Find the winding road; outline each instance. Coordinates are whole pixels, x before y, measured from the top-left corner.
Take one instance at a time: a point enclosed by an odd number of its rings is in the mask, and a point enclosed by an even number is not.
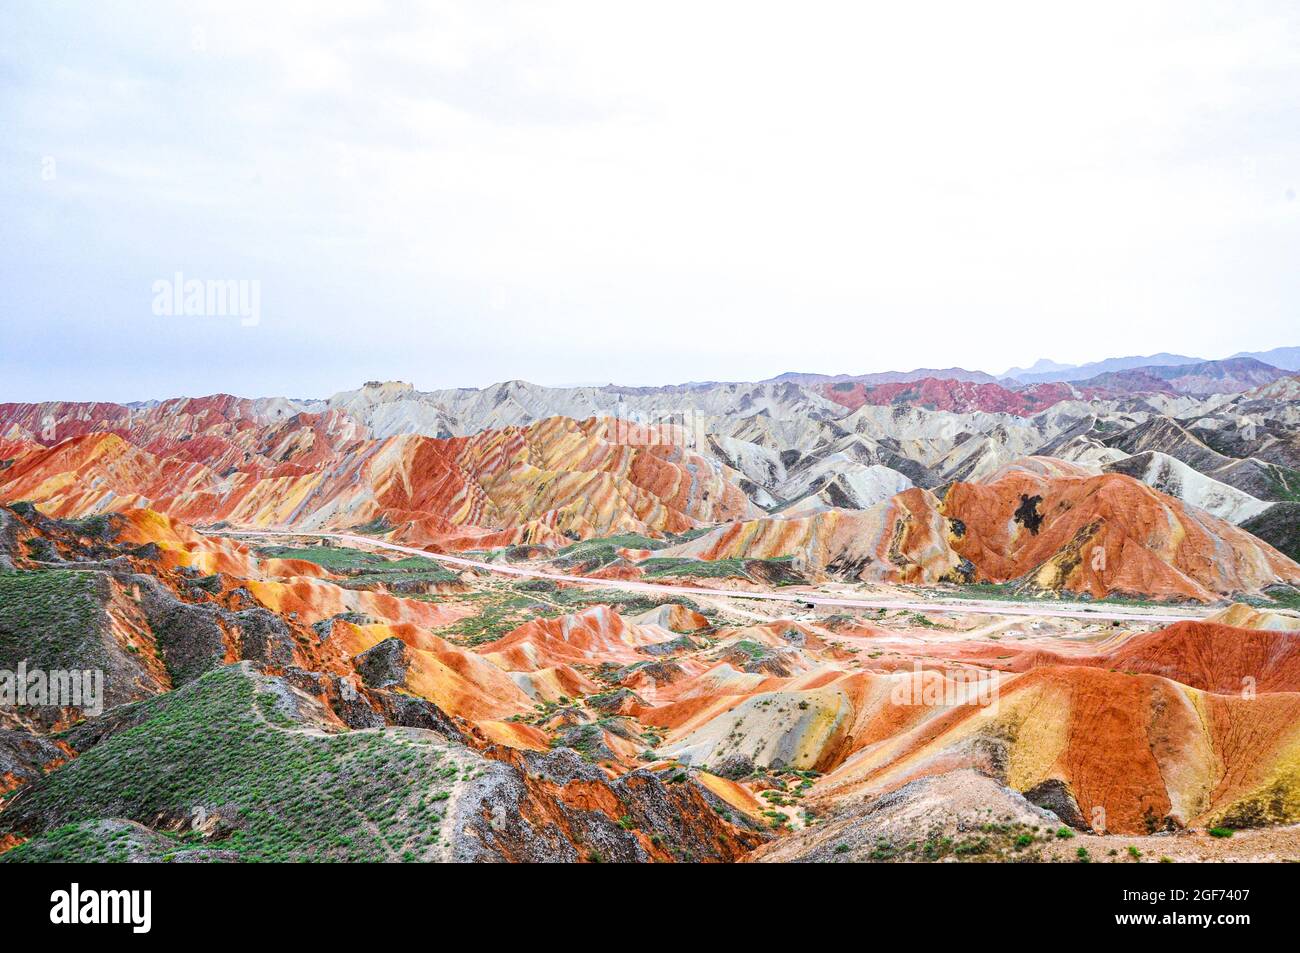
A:
[[[361,547],[371,547],[424,558],[449,565],[512,576],[543,579],[602,588],[670,595],[691,594],[730,598],[773,601],[839,608],[887,609],[943,613],[979,613],[998,616],[1021,616],[1170,624],[1181,621],[1202,619],[1219,610],[1212,607],[1174,609],[1166,606],[1150,612],[1137,609],[1117,610],[1109,606],[1073,606],[1060,604],[1030,605],[1002,601],[955,599],[931,602],[837,597],[789,589],[780,592],[768,590],[731,590],[643,582],[634,580],[599,579],[507,565],[489,563],[438,553],[352,534],[279,530],[227,531],[210,534],[233,537],[283,537],[336,540]]]

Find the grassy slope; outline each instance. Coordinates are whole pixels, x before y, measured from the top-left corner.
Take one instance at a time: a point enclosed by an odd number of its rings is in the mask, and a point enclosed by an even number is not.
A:
[[[235,666],[218,669],[173,693],[138,704],[144,721],[109,738],[38,782],[0,818],[0,833],[18,824],[45,834],[3,855],[3,861],[112,859],[121,844],[86,834],[86,822],[119,817],[149,824],[160,815],[180,820],[186,830],[198,807],[229,820],[237,829],[211,846],[237,853],[241,859],[269,861],[327,860],[366,861],[425,859],[438,850],[444,804],[455,781],[475,768],[464,752],[439,742],[436,736],[418,737],[398,731],[355,732],[324,736],[302,733],[266,684]],[[199,845],[198,834],[175,836],[176,852]]]
[[[328,569],[336,570],[365,569],[388,562],[380,555],[348,547],[307,546],[303,547],[281,546],[262,547],[257,550],[259,556],[265,558],[298,559],[309,561]]]
[[[276,546],[259,549],[259,555],[264,558],[299,559],[312,562],[336,573],[345,573],[351,576],[346,585],[350,588],[364,588],[382,583],[390,585],[402,582],[453,582],[459,579],[458,574],[445,568],[432,560],[414,556],[390,561],[381,555],[349,547],[329,547],[319,546],[301,547]]]
[[[92,648],[98,641],[97,634],[107,622],[96,591],[99,578],[92,573],[61,570],[0,572],[0,667],[13,669],[21,659],[46,668],[85,668],[88,658],[97,658],[99,653]]]
[[[733,558],[713,560],[701,560],[673,557],[654,557],[644,560],[638,564],[645,572],[647,578],[680,577],[713,578],[732,578],[753,579],[746,569],[747,562],[769,563],[775,566],[790,566],[793,557],[785,556],[759,560],[749,560],[741,558]]]
[[[1275,504],[1264,512],[1242,523],[1241,528],[1264,540],[1292,559],[1300,562],[1300,503],[1288,502]]]

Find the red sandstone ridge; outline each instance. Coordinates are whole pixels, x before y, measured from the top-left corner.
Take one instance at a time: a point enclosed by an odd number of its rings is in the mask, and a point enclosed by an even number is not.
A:
[[[916,381],[891,382],[872,385],[859,382],[822,383],[817,389],[823,396],[853,411],[865,404],[881,406],[899,404],[953,412],[972,412],[1007,413],[1022,416],[1030,416],[1065,400],[1098,396],[1101,392],[1093,388],[1086,392],[1077,391],[1066,383],[1039,384],[1020,390],[1011,390],[999,384],[932,378]]]
[[[277,399],[253,400],[223,394],[204,397],[170,399],[142,408],[109,403],[50,402],[39,404],[0,404],[0,433],[50,447],[72,438],[114,433],[137,448],[158,456],[200,463],[216,471],[232,470],[270,472],[289,462],[299,467],[309,467],[367,435],[366,429],[351,418],[334,410],[317,414],[298,412],[289,402]]]
[[[575,421],[561,417],[447,440],[409,434],[372,441],[357,424],[333,414],[302,414],[260,424],[219,414],[190,441],[181,437],[205,413],[187,417],[177,433],[167,434],[152,416],[138,430],[76,434],[48,447],[22,443],[23,451],[0,476],[0,500],[36,502],[46,514],[68,517],[146,507],[195,524],[223,521],[238,525],[344,529],[371,522],[392,529],[398,538],[456,548],[542,542],[555,544],[595,535],[678,532],[751,514],[753,508],[727,469],[681,446],[651,444],[605,420]],[[37,411],[26,411],[19,419],[31,422]]]
[[[942,512],[955,523],[950,545],[976,567],[980,580],[998,583],[1021,579],[1032,589],[1082,591],[1097,597],[1120,593],[1210,601],[1227,594],[1254,591],[1276,582],[1300,582],[1300,566],[1245,531],[1120,474],[1088,475],[1076,467],[1077,475],[1060,475],[1064,464],[1032,458],[977,483],[954,483],[943,498]]]

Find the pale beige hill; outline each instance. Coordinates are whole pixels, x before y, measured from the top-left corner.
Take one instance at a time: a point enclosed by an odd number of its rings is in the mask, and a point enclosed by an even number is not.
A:
[[[1283,631],[1300,631],[1300,616],[1294,612],[1259,609],[1240,603],[1233,604],[1204,621],[1241,628]]]

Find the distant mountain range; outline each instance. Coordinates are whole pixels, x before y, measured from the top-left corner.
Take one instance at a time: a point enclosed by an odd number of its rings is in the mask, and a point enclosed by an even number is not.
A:
[[[1276,367],[1293,371],[1300,370],[1300,347],[1280,347],[1268,351],[1256,352],[1240,352],[1232,357],[1245,357],[1254,358]]]
[[[1281,347],[1266,351],[1240,352],[1220,361],[1168,352],[1112,358],[1081,364],[1064,363],[1045,358],[1040,359],[1028,368],[1014,367],[999,375],[960,367],[938,368],[921,368],[905,371],[888,371],[858,374],[830,374],[811,372],[788,371],[759,383],[791,383],[823,391],[827,385],[853,384],[865,389],[887,384],[912,383],[928,380],[977,384],[998,384],[1011,389],[1029,385],[1067,383],[1080,383],[1088,387],[1101,387],[1118,382],[1120,392],[1134,393],[1136,378],[1128,381],[1106,376],[1148,368],[1191,366],[1207,367],[1242,358],[1252,359],[1281,371],[1300,371],[1300,347]],[[679,387],[690,389],[717,387],[719,382],[693,382]],[[1162,373],[1149,375],[1151,379],[1174,380],[1192,375],[1184,374],[1166,375]],[[1244,387],[1230,387],[1221,392],[1232,392],[1256,385],[1263,381],[1251,381]],[[1211,377],[1227,381],[1231,376],[1210,369]],[[1156,389],[1170,390],[1166,385]]]
[[[832,375],[813,373],[787,372],[760,383],[781,383],[788,382],[806,385],[845,383],[855,383],[869,385],[918,381],[927,379],[946,380],[974,383],[996,383],[997,378],[984,372],[952,367],[944,369],[921,368],[908,371],[891,371],[854,375],[846,374]]]
[[[852,410],[865,405],[903,405],[958,412],[1009,413],[1024,417],[1039,413],[1062,401],[1112,399],[1128,395],[1155,394],[1202,396],[1243,392],[1290,376],[1291,372],[1251,357],[1236,357],[1219,361],[1184,360],[1170,353],[1142,357],[1117,358],[1065,370],[1043,371],[995,381],[988,375],[959,368],[853,375],[830,375],[787,372],[762,384],[766,386],[798,387]],[[1052,366],[1053,362],[1040,360],[1034,367]]]
[[[1013,382],[1025,384],[1057,382],[1082,381],[1100,375],[1149,366],[1171,366],[1200,363],[1205,359],[1163,352],[1147,356],[1133,356],[1107,359],[1081,365],[1067,366],[1059,369],[1025,373],[1014,375]]]
[[[1049,359],[1041,358],[1028,368],[1013,367],[1000,376],[1001,379],[1012,378],[1018,378],[1025,375],[1049,373],[1072,370],[1078,365],[1059,363]]]
[[[1241,357],[1224,360],[1172,365],[1149,365],[1100,374],[1079,382],[1079,385],[1103,390],[1109,393],[1157,393],[1162,391],[1179,394],[1206,396],[1213,394],[1237,392],[1264,385],[1287,376],[1286,371],[1252,358]]]
[[[1042,358],[1029,368],[1011,368],[999,377],[1000,381],[1024,384],[1083,381],[1102,375],[1142,367],[1186,365],[1208,363],[1204,358],[1162,352],[1154,355],[1112,358],[1080,365],[1060,363]],[[1283,370],[1300,370],[1300,347],[1280,347],[1268,351],[1238,352],[1230,358],[1252,358]]]

